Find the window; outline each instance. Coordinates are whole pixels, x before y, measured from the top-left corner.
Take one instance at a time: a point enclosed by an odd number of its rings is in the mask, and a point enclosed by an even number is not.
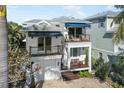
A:
[[[38,51],[44,51],[44,37],[40,37],[39,39],[38,37]]]
[[[39,37],[38,40],[38,51],[44,51],[51,50],[51,37]]]
[[[70,51],[70,56],[73,57],[77,57],[81,55],[84,55],[85,53],[85,49],[83,48],[71,48]]]
[[[72,35],[74,37],[79,37],[80,34],[81,36],[82,32],[82,28],[78,27],[70,27],[68,28],[69,32],[69,35]]]
[[[56,24],[56,27],[60,27],[60,25],[58,24]]]
[[[120,24],[120,21],[117,20],[116,22],[115,20],[115,24]]]
[[[104,22],[100,22],[102,23],[99,23],[98,27],[100,28],[101,27],[105,27],[105,26]]]
[[[103,58],[103,55],[100,51],[99,56],[99,58]]]

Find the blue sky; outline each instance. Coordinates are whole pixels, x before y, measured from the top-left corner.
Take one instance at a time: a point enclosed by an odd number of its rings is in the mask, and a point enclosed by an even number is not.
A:
[[[33,6],[29,5],[10,5],[8,6],[7,7],[7,20],[9,21],[13,21],[19,23],[21,23],[27,20],[34,19],[49,19],[62,16],[71,16],[82,19],[86,17],[90,16],[99,12],[107,11],[111,10],[114,11],[118,11],[113,7],[115,6],[109,5],[84,5],[78,6],[72,5],[66,6],[68,5],[31,5]]]

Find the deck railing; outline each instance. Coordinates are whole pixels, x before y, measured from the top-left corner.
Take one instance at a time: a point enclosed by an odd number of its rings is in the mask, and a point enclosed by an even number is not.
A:
[[[56,45],[58,46],[53,46],[39,47],[30,47],[30,55],[48,55],[57,54],[61,54],[62,52],[62,45]]]
[[[68,42],[90,42],[90,35],[88,34],[82,34],[84,35],[79,35],[75,36],[71,35],[66,36],[65,41]]]

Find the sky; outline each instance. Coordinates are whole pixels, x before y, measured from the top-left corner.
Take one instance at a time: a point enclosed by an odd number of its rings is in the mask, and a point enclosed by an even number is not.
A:
[[[65,16],[69,17],[70,16],[77,18],[82,19],[97,13],[105,11],[117,11],[117,9],[115,9],[113,5],[80,5],[82,6],[76,5],[78,6],[74,5],[8,5],[7,8],[7,20],[10,21],[16,22],[19,23],[23,23],[25,21],[33,19],[50,19],[58,17]]]

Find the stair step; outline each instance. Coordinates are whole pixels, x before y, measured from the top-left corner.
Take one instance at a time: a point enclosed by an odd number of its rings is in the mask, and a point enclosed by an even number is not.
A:
[[[69,80],[78,79],[79,77],[79,76],[70,71],[66,72],[63,72],[62,75],[63,77]]]

